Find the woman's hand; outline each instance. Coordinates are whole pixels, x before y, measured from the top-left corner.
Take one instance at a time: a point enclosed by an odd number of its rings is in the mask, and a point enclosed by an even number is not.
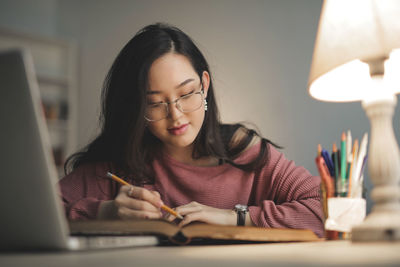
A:
[[[131,219],[135,218],[140,219],[157,219],[162,217],[162,212],[161,214],[160,208],[163,204],[159,193],[155,191],[151,191],[141,187],[123,185],[120,189],[118,194],[114,201],[117,216],[122,219]]]
[[[233,225],[237,225],[237,215],[235,211],[228,209],[222,209],[214,208],[209,206],[203,205],[197,202],[192,202],[174,209],[185,218],[179,223],[179,226],[183,226],[190,223],[194,221],[199,221],[212,224]],[[176,218],[169,214],[166,218],[167,220],[172,221]]]

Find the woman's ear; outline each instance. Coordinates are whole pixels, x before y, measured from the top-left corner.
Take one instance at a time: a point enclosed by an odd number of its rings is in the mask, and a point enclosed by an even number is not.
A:
[[[204,92],[204,96],[207,97],[207,95],[210,83],[210,76],[208,72],[207,71],[203,71],[202,76],[202,81],[201,79],[202,83]]]

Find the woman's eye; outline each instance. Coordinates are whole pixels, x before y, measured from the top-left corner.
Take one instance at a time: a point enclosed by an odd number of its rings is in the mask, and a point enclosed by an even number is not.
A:
[[[161,106],[163,105],[159,104],[155,103],[157,104],[149,104],[147,108],[150,109],[157,109]]]
[[[162,103],[162,101],[159,101],[155,99],[147,99],[147,103],[148,105],[152,105]]]
[[[193,92],[194,94],[194,90],[191,91],[185,94],[181,95],[181,97],[184,97],[192,94]]]

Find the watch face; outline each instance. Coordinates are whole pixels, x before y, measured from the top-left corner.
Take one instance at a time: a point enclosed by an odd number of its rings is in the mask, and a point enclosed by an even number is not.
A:
[[[235,210],[240,211],[247,211],[248,209],[248,207],[246,205],[238,204],[236,205],[235,206]]]

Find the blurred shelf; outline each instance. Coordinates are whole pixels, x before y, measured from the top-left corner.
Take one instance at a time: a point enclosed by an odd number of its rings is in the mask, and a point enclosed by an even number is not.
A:
[[[77,78],[76,71],[77,59],[76,46],[72,40],[62,40],[58,38],[40,36],[19,32],[12,30],[0,28],[0,49],[11,49],[20,48],[29,50],[32,56],[38,83],[42,99],[43,112],[46,118],[53,151],[54,159],[60,174],[66,157],[76,150],[77,120]]]
[[[42,74],[38,74],[37,77],[38,82],[39,84],[43,84],[54,85],[63,88],[68,88],[69,84],[69,83],[66,77],[57,77],[47,76]]]

